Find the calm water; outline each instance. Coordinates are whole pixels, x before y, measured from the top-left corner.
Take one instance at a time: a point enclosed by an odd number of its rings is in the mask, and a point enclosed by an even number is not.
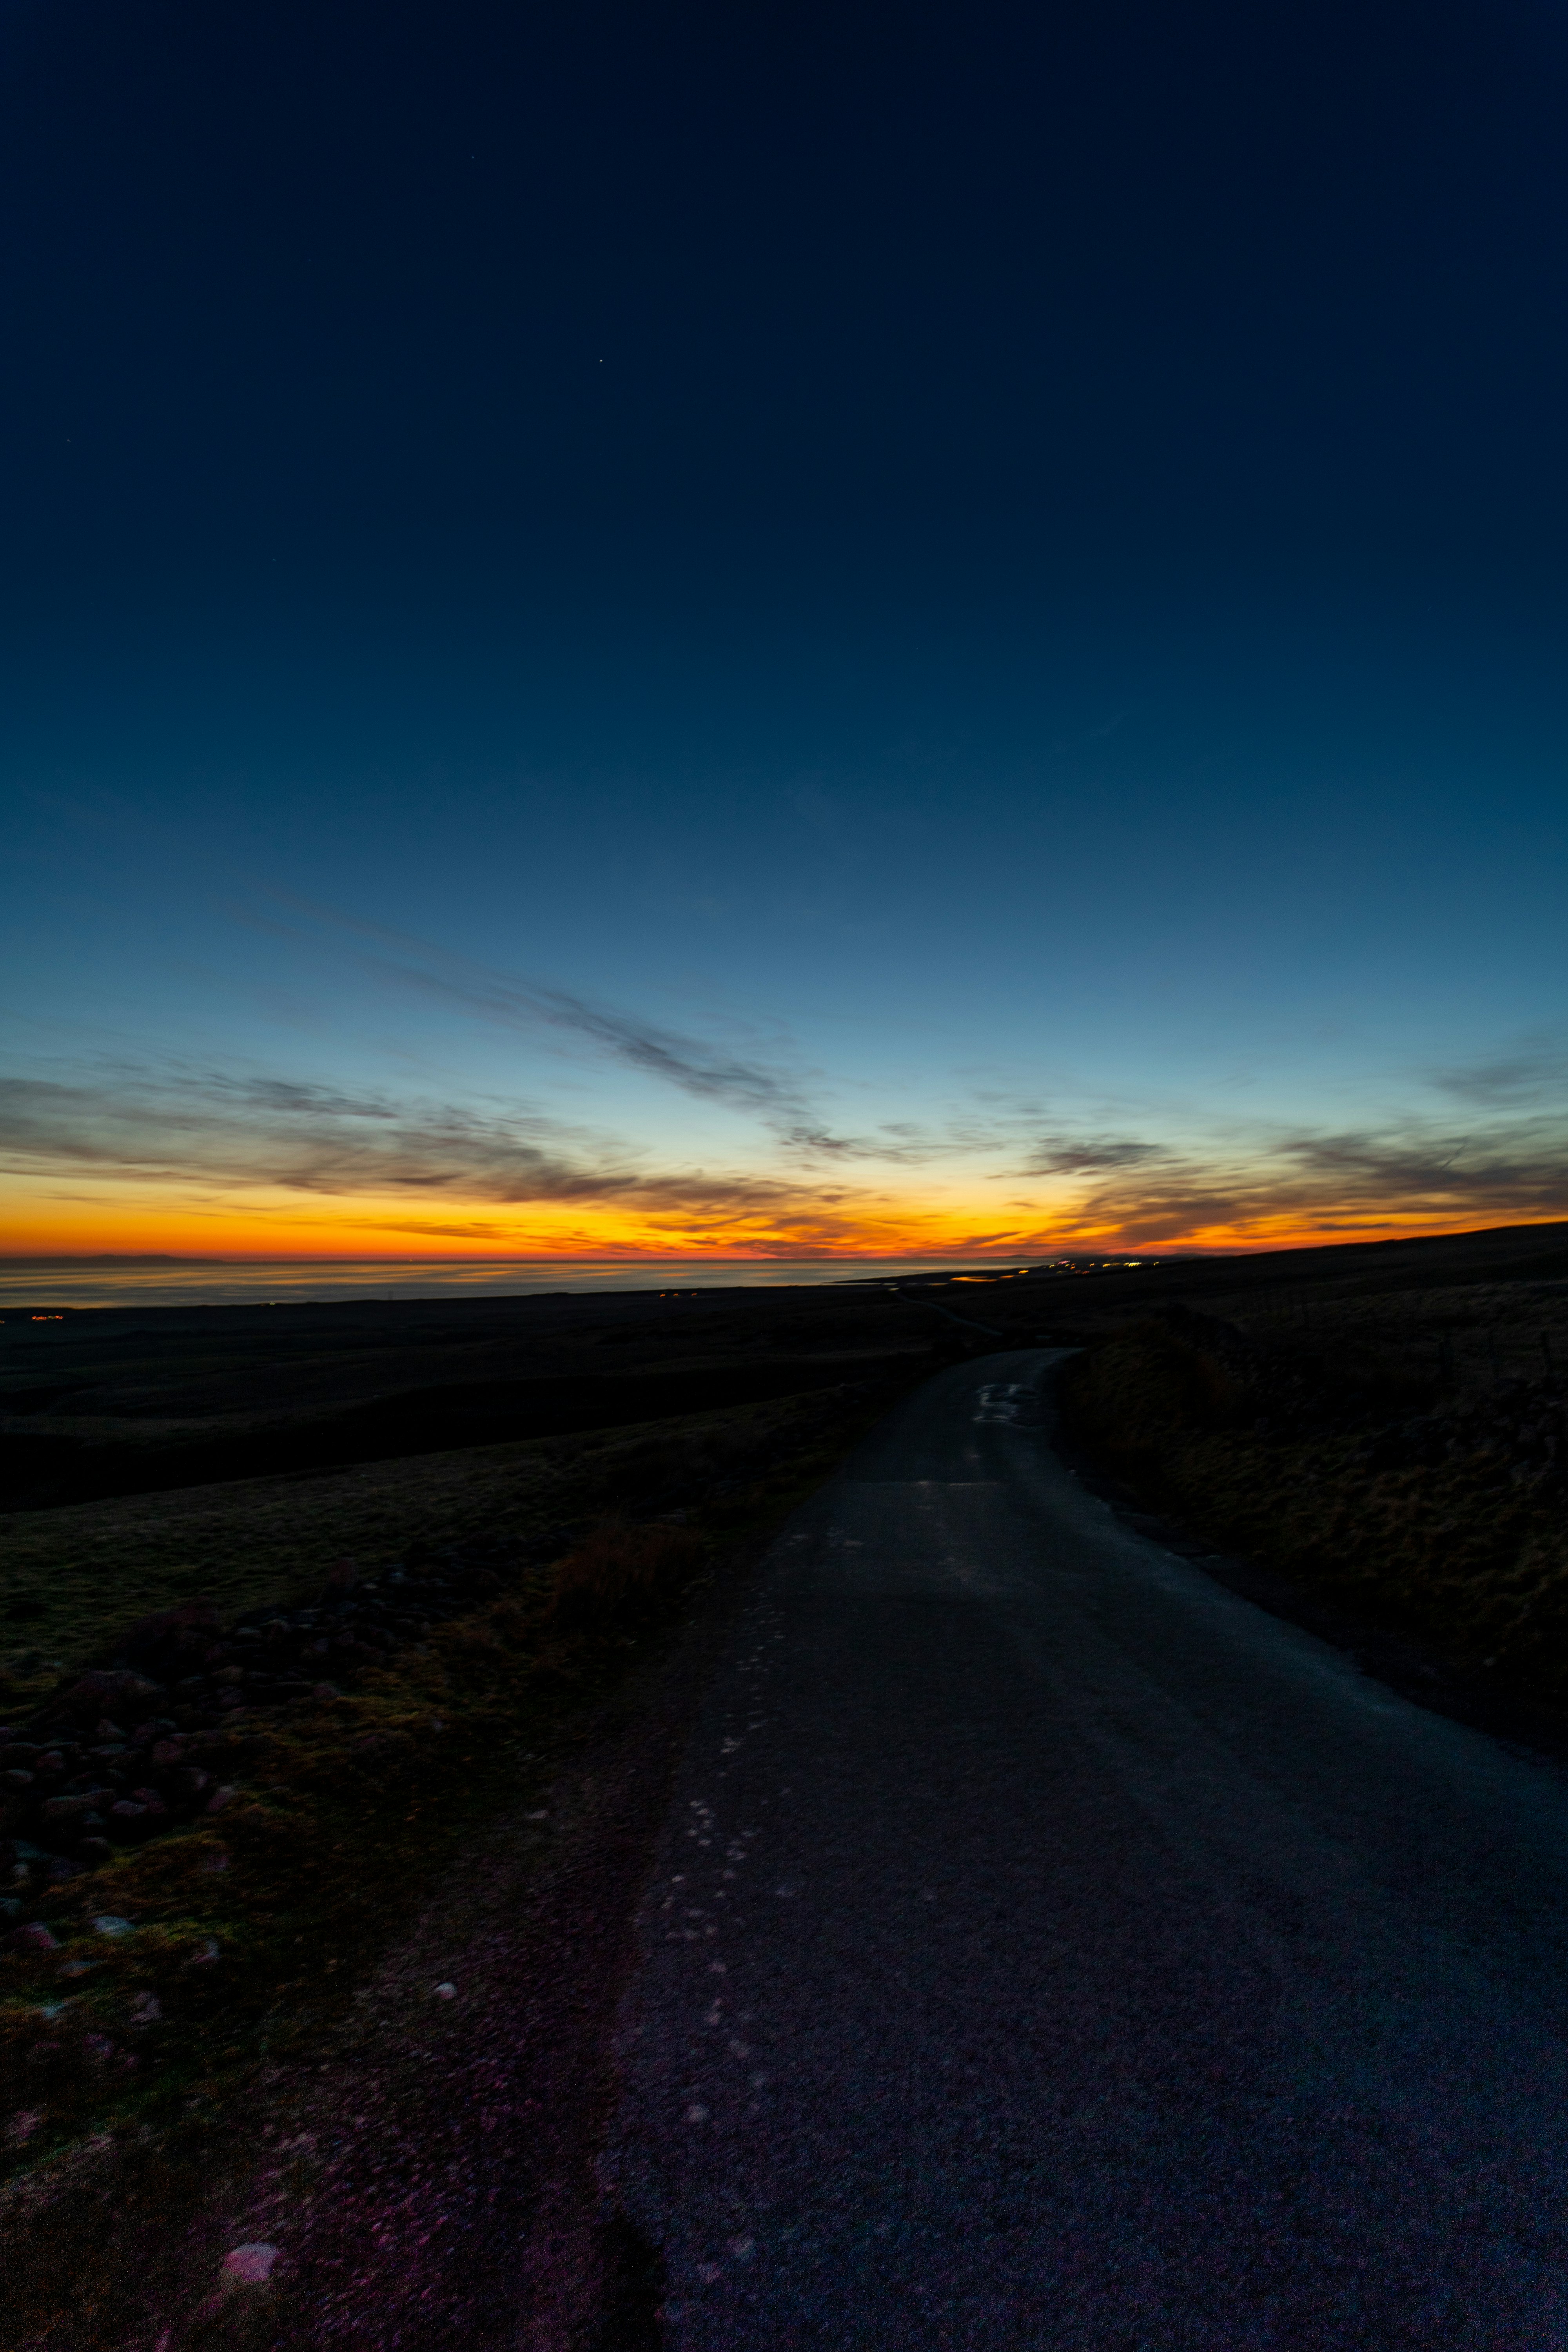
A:
[[[702,1288],[836,1283],[921,1274],[961,1262],[931,1258],[879,1259],[841,1257],[823,1260],[582,1261],[309,1260],[0,1260],[0,1307],[147,1306],[411,1298],[570,1292],[695,1290]]]

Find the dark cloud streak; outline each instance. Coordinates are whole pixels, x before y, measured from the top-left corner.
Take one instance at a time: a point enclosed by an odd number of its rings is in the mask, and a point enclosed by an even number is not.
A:
[[[1102,1170],[1133,1166],[1166,1156],[1166,1147],[1143,1141],[1113,1138],[1075,1139],[1058,1136],[1041,1139],[1016,1174],[1030,1175],[1092,1173]]]
[[[758,1061],[749,1061],[607,1007],[596,1006],[567,992],[479,973],[454,976],[410,963],[378,960],[378,969],[401,982],[518,1028],[552,1027],[584,1038],[623,1065],[666,1082],[688,1095],[759,1114],[770,1121],[800,1122],[807,1114],[804,1093],[794,1078]]]
[[[1078,1199],[1062,1224],[1126,1245],[1147,1247],[1219,1229],[1262,1241],[1283,1222],[1328,1239],[1408,1221],[1414,1227],[1467,1218],[1482,1224],[1568,1217],[1568,1117],[1499,1121],[1485,1131],[1456,1136],[1409,1123],[1377,1130],[1240,1139],[1205,1157],[1172,1151],[1114,1170]]]
[[[619,1139],[551,1118],[527,1104],[467,1106],[349,1090],[270,1074],[121,1066],[78,1078],[0,1078],[0,1155],[36,1187],[57,1177],[121,1181],[216,1202],[275,1194],[334,1202],[333,1223],[435,1238],[505,1239],[484,1212],[532,1205],[616,1207],[646,1219],[684,1220],[685,1242],[719,1245],[739,1219],[789,1231],[790,1247],[842,1245],[848,1233],[916,1231],[945,1207],[811,1173],[813,1158],[838,1165],[862,1148],[812,1125],[781,1129],[786,1162],[774,1172],[652,1166]],[[1078,1241],[1143,1249],[1220,1235],[1227,1245],[1267,1244],[1284,1232],[1329,1239],[1390,1228],[1545,1220],[1568,1215],[1568,1110],[1478,1118],[1462,1130],[1406,1116],[1353,1130],[1219,1130],[1207,1146],[1166,1146],[1130,1136],[1037,1136],[1026,1167],[1007,1169],[1000,1181],[1046,1177],[1072,1191],[1032,1232],[972,1234],[951,1246],[1042,1251]],[[887,1156],[921,1160],[953,1147],[910,1141],[907,1133]],[[406,1199],[408,1218],[374,1205]]]
[[[1434,1072],[1431,1082],[1439,1091],[1484,1109],[1515,1107],[1546,1098],[1568,1101],[1568,1051],[1562,1044],[1551,1041],[1535,1043],[1462,1066]]]
[[[503,1205],[621,1202],[645,1211],[722,1213],[802,1202],[801,1187],[766,1177],[647,1169],[626,1149],[564,1129],[531,1113],[510,1118],[439,1105],[363,1100],[283,1080],[198,1080],[186,1074],[147,1074],[139,1084],[69,1085],[37,1079],[0,1079],[0,1151],[12,1170],[34,1175],[49,1168],[92,1169],[102,1176],[216,1188],[226,1192],[268,1190],[331,1198],[390,1191],[450,1196]]]

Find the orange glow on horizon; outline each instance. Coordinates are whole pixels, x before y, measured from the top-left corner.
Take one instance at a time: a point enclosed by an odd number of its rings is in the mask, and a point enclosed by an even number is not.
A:
[[[351,1202],[308,1212],[292,1202],[247,1210],[226,1204],[155,1204],[143,1201],[121,1204],[85,1201],[18,1205],[0,1222],[0,1255],[13,1257],[169,1255],[175,1258],[330,1260],[342,1262],[550,1260],[618,1262],[931,1257],[1007,1264],[1068,1252],[1110,1255],[1275,1251],[1483,1230],[1490,1225],[1548,1223],[1549,1216],[1522,1217],[1510,1209],[1402,1213],[1355,1208],[1305,1213],[1295,1205],[1232,1223],[1202,1223],[1162,1232],[1075,1221],[1068,1209],[1057,1221],[998,1232],[992,1204],[878,1202],[876,1211],[844,1202],[771,1215],[756,1208],[702,1219],[661,1212],[640,1216],[622,1204],[589,1209],[546,1204],[525,1215],[477,1206],[473,1213],[418,1218],[396,1203]]]

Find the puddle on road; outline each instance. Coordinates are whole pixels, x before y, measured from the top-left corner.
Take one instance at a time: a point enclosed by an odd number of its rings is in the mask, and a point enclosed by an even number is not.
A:
[[[1020,1383],[989,1383],[976,1392],[977,1409],[971,1417],[975,1423],[1010,1423],[1016,1425],[1037,1425],[1041,1418],[1039,1392],[1033,1385]]]

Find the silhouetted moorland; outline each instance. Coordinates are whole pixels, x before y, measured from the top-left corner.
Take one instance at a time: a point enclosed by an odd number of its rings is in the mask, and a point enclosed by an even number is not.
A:
[[[1084,1261],[1028,1276],[963,1274],[805,1291],[211,1309],[6,1310],[0,1329],[5,1635],[1,1650],[7,1945],[0,1962],[0,2102],[13,2179],[0,2216],[15,2261],[4,2342],[109,2352],[207,2292],[184,2229],[251,2160],[238,2110],[353,2043],[353,2002],[432,1890],[460,1910],[474,1856],[511,1837],[585,1723],[663,1650],[900,1388],[945,1359],[1048,1341],[1079,1347],[1063,1388],[1070,1437],[1119,1499],[1299,1578],[1560,1700],[1568,1694],[1561,1367],[1568,1358],[1568,1230],[1559,1225],[1409,1244],[1122,1267]]]
[[[907,1311],[879,1287],[864,1293],[817,1290],[511,1298],[168,1308],[0,1309],[0,1510],[36,1509],[99,1499],[628,1424],[830,1386],[922,1344]]]

